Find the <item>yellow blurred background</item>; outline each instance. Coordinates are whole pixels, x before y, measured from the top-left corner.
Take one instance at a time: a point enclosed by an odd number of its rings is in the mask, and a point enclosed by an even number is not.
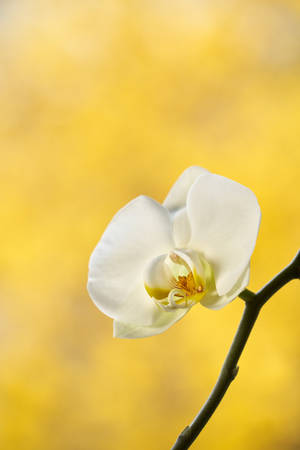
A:
[[[0,448],[7,450],[157,450],[170,448],[179,432],[189,423],[203,403],[215,381],[241,315],[243,303],[239,298],[219,313],[199,307],[162,335],[142,340],[112,339],[112,321],[97,310],[86,292],[88,258],[113,214],[132,198],[144,193],[162,202],[175,179],[187,166],[199,165],[250,187],[256,194],[262,209],[262,224],[252,263],[250,289],[257,290],[291,260],[299,246],[300,1],[140,0],[3,0],[0,5],[0,96],[1,165],[0,340]],[[300,311],[299,285],[295,280],[268,302],[253,332],[240,363],[240,371],[223,402],[193,447],[198,449],[291,450],[300,449],[299,363]]]

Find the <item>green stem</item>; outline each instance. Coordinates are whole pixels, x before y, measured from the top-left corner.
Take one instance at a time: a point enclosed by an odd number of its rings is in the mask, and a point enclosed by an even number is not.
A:
[[[238,369],[237,364],[261,309],[264,304],[281,288],[291,280],[300,278],[300,250],[293,261],[258,292],[255,294],[247,289],[238,295],[245,301],[245,309],[237,331],[220,373],[219,377],[210,395],[202,408],[191,424],[182,431],[171,450],[184,450],[189,448],[206,424],[220,403],[231,383],[237,375]]]

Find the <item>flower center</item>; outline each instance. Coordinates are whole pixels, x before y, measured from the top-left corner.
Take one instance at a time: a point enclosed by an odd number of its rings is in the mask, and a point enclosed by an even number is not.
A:
[[[194,295],[198,293],[203,292],[203,286],[200,284],[197,288],[192,272],[189,272],[187,276],[178,276],[178,280],[175,281],[175,287],[184,291],[185,295],[189,296]]]
[[[199,253],[188,249],[175,249],[167,255],[161,255],[150,262],[145,272],[145,289],[149,295],[157,305],[166,311],[182,308],[190,307],[200,302],[209,289],[212,284],[213,278],[213,274],[210,266],[205,259],[201,257]]]

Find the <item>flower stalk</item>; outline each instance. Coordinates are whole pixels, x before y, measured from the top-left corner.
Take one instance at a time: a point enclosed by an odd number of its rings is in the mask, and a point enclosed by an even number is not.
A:
[[[210,395],[200,411],[191,424],[184,429],[178,437],[176,442],[171,450],[184,450],[189,448],[209,420],[220,403],[231,383],[237,375],[239,369],[237,364],[251,332],[262,307],[274,294],[291,280],[300,278],[300,250],[297,254],[290,264],[277,275],[259,291],[256,294],[247,289],[240,293],[239,297],[245,301],[245,308],[237,331],[222,368],[218,379]]]

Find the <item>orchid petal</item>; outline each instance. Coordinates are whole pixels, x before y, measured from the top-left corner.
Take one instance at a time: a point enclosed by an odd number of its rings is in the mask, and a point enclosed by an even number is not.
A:
[[[190,308],[184,309],[177,309],[171,312],[162,312],[162,313],[153,324],[152,326],[142,326],[126,323],[120,322],[116,320],[114,322],[114,337],[123,338],[139,338],[148,337],[162,333],[178,321],[188,312]]]
[[[255,245],[260,222],[260,209],[255,196],[251,190],[233,181],[218,175],[208,174],[198,178],[190,189],[187,200],[187,211],[191,228],[191,239],[189,243],[189,247],[202,253],[205,258],[213,267],[217,291],[219,295],[227,294],[238,281],[248,264]]]
[[[186,208],[185,207],[174,213],[173,218],[173,233],[176,247],[181,248],[186,247],[190,239],[191,234],[191,230],[187,214]]]
[[[89,267],[88,290],[91,297],[99,309],[110,317],[121,321],[146,325],[151,325],[158,315],[158,308],[147,294],[143,286],[143,272],[148,262],[159,254],[167,253],[174,245],[170,219],[168,210],[155,201],[145,196],[141,196],[132,201],[119,211],[109,224],[91,256]]]

